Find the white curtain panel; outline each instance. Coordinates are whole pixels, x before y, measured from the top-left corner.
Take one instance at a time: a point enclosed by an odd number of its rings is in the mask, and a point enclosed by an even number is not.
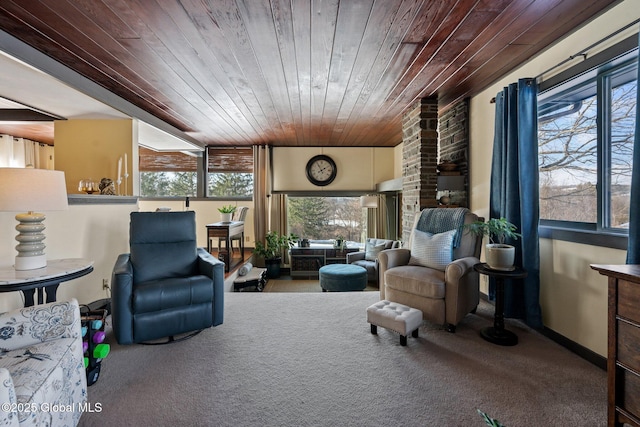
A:
[[[18,138],[11,135],[2,134],[0,137],[0,167],[30,167],[42,169],[54,170],[54,147],[36,142],[23,138]]]
[[[2,134],[0,137],[0,167],[11,167],[13,158],[13,137],[9,135]]]

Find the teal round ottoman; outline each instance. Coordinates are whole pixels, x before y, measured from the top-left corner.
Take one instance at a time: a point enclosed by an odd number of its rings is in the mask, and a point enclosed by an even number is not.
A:
[[[367,285],[367,272],[365,268],[360,266],[349,264],[332,264],[323,266],[319,270],[319,279],[323,292],[328,291],[361,291],[365,289]]]

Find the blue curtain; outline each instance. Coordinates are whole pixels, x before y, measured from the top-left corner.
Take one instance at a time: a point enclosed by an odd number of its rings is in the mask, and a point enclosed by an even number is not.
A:
[[[534,328],[542,328],[542,319],[539,301],[539,240],[538,236],[539,206],[537,116],[537,84],[535,79],[520,79],[517,84],[512,84],[496,95],[496,111],[490,194],[490,218],[504,218],[516,225],[522,237],[517,240],[508,242],[516,247],[516,263],[528,271],[528,277],[522,280],[515,280],[505,285],[505,316],[524,320],[526,324]]]
[[[633,168],[631,185],[629,221],[629,231],[627,255],[626,264],[640,264],[640,170],[640,89],[637,84],[635,135],[633,154]],[[640,53],[639,56],[639,71],[638,73],[640,78]],[[640,42],[640,32],[639,34],[639,44]]]

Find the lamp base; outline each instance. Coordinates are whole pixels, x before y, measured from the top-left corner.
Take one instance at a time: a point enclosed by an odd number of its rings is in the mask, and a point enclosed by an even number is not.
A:
[[[19,242],[16,248],[18,254],[15,258],[15,270],[32,270],[46,267],[45,245],[43,241],[46,237],[42,231],[46,228],[43,222],[46,216],[41,213],[31,212],[18,214],[15,217],[19,222],[15,229],[20,233],[14,238]]]
[[[15,256],[15,263],[14,267],[16,271],[31,270],[45,268],[47,265],[46,255],[41,255],[37,256],[25,257]]]

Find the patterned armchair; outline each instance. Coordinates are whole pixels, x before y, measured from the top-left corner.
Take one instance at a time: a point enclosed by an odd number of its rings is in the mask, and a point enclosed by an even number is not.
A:
[[[80,314],[78,302],[73,299],[67,302],[55,302],[43,305],[34,306],[0,314],[0,401],[3,405],[0,415],[0,426],[76,426],[82,413],[82,405],[86,402],[87,394],[86,374],[84,369]]]

